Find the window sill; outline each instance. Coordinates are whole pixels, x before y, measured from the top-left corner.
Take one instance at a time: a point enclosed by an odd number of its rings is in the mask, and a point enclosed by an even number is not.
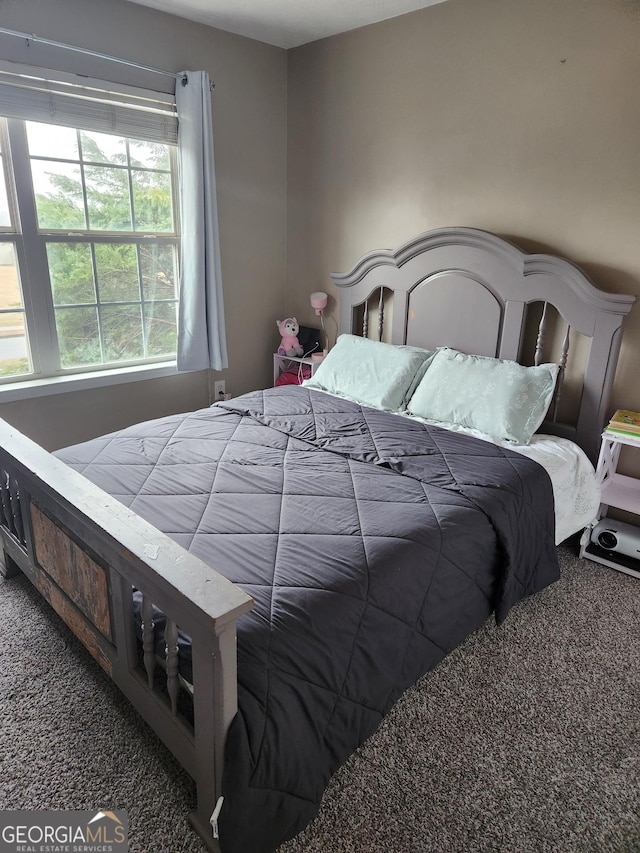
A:
[[[8,402],[88,389],[96,388],[178,374],[177,367],[175,362],[161,364],[139,365],[95,372],[43,378],[32,378],[6,385],[0,388],[0,404]]]

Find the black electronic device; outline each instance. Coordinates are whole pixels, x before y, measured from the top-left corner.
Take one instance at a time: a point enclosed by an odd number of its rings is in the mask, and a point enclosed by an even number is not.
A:
[[[321,330],[312,327],[300,326],[297,337],[301,347],[303,348],[303,353],[304,357],[310,357],[313,353],[323,353],[323,335]]]
[[[605,517],[595,525],[591,533],[591,541],[604,550],[613,553],[617,553],[640,560],[640,527]]]

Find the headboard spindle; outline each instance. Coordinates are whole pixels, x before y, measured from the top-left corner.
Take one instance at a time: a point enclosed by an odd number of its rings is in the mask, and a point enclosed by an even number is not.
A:
[[[543,347],[546,334],[548,302],[545,301],[542,316],[539,324],[534,359],[535,366],[539,366],[542,362],[543,354]]]
[[[567,323],[566,333],[563,341],[557,379],[554,399],[553,416],[553,422],[557,422],[557,417],[559,404],[562,393],[562,388],[567,364],[570,341],[570,325]]]

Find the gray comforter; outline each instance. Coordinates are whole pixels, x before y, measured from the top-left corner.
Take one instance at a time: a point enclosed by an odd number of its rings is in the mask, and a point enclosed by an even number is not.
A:
[[[553,495],[547,474],[536,462],[492,444],[371,409],[303,387],[287,386],[247,395],[199,412],[151,421],[58,453],[64,460],[253,595],[256,607],[238,623],[239,710],[228,735],[224,781],[225,800],[219,822],[224,853],[262,853],[297,833],[316,814],[328,778],[376,728],[399,695],[494,613],[500,623],[515,602],[559,578],[554,539]]]

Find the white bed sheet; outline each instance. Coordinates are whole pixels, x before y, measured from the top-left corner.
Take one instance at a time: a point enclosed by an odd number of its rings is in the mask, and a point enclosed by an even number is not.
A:
[[[556,529],[556,545],[593,522],[596,517],[600,502],[600,489],[598,485],[595,471],[591,463],[580,447],[570,440],[544,434],[534,435],[529,445],[506,445],[541,464],[549,474],[553,489],[555,505]]]

